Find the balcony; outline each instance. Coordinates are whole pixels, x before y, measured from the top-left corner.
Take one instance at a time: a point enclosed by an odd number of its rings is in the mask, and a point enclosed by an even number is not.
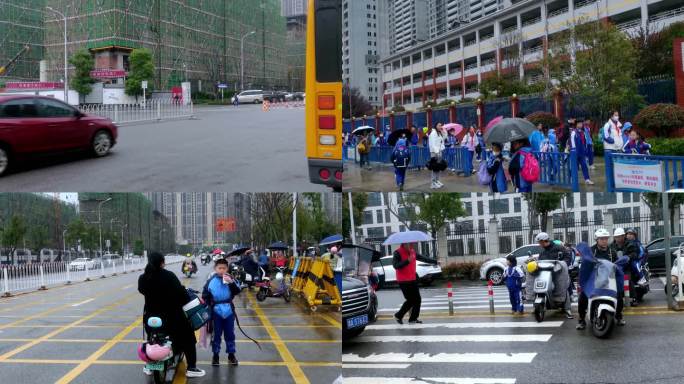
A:
[[[550,12],[548,13],[547,18],[550,18],[561,15],[568,12],[569,10],[569,9],[567,6]]]
[[[522,26],[525,27],[536,24],[537,23],[541,21],[541,16],[538,16],[536,17],[522,21]]]
[[[500,32],[502,35],[510,32],[518,30],[517,29],[517,25],[511,25],[501,30],[501,32]]]
[[[630,34],[637,31],[639,28],[641,24],[641,19],[633,19],[635,20],[631,20],[615,24],[616,28],[620,30],[625,33]]]
[[[467,41],[464,42],[464,47],[466,47],[471,46],[476,44],[477,40],[475,39]]]
[[[663,20],[677,17],[680,18],[684,18],[684,6],[678,8],[653,14],[649,16],[649,22],[654,22],[663,21]]]
[[[580,0],[575,3],[575,10],[586,6],[592,4],[596,2],[598,0]]]

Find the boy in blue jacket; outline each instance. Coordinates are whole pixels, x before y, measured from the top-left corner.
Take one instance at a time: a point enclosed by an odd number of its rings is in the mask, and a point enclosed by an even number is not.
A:
[[[213,354],[212,365],[219,366],[219,354],[221,347],[221,339],[223,335],[226,342],[226,350],[228,354],[228,361],[230,365],[238,365],[238,361],[235,356],[236,350],[235,335],[234,330],[235,320],[234,307],[232,301],[235,296],[241,291],[236,282],[228,272],[228,262],[222,258],[216,260],[214,268],[215,272],[206,283],[203,290],[202,296],[205,301],[211,308],[211,312],[213,328],[212,347]]]
[[[506,282],[506,285],[509,292],[509,297],[512,308],[512,314],[518,313],[523,314],[524,310],[521,295],[522,281],[524,276],[521,268],[517,266],[517,258],[513,255],[508,255],[506,259],[507,261],[507,266],[503,276]]]

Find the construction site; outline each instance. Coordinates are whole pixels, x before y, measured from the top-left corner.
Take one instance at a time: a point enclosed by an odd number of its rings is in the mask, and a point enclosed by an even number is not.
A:
[[[218,83],[228,84],[230,90],[240,87],[241,44],[244,40],[244,88],[288,88],[287,19],[281,16],[280,0],[0,0],[0,66],[5,66],[4,72],[0,68],[0,83],[17,80],[60,82],[64,76],[64,14],[67,20],[67,52],[69,56],[81,48],[88,49],[94,57],[96,69],[129,69],[128,57],[133,49],[145,48],[151,51],[155,67],[154,89],[167,90],[185,81],[191,82],[193,92],[214,93]]]

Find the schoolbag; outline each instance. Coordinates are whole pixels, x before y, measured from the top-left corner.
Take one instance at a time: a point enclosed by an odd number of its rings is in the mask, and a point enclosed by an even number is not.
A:
[[[524,163],[522,168],[520,174],[523,180],[529,183],[534,183],[539,181],[540,177],[540,166],[538,161],[535,156],[531,153],[523,150],[521,155],[524,160]]]
[[[366,151],[366,146],[364,142],[360,142],[357,146],[357,149],[359,153],[364,154]]]
[[[394,163],[395,167],[400,168],[404,168],[408,167],[409,159],[410,155],[409,154],[408,148],[406,146],[402,145],[397,148],[394,153]]]
[[[483,186],[489,186],[492,180],[492,177],[487,170],[487,161],[482,161],[479,166],[478,171],[478,178],[479,184]]]

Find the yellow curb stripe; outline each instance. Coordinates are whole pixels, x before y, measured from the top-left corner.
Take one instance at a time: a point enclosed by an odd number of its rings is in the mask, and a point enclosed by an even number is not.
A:
[[[115,340],[111,339],[58,339],[52,338],[40,342],[76,343],[103,343],[113,341],[116,343],[142,343],[144,340],[128,339]],[[341,343],[342,339],[283,339],[282,341],[286,343],[310,343],[314,344],[319,343],[323,344],[326,343]],[[36,339],[31,338],[0,338],[0,342],[29,342]],[[260,343],[274,343],[274,340],[266,339],[255,339]],[[253,342],[247,339],[239,339],[234,342],[248,344]]]
[[[64,331],[82,323],[103,313],[129,301],[140,293],[136,292],[126,296],[123,298],[113,303],[101,308],[82,318],[76,321],[60,327],[32,341],[5,353],[0,356],[0,362],[25,350]]]
[[[274,344],[284,362],[287,363],[288,369],[296,384],[308,384],[310,383],[308,379],[301,368],[300,364],[296,360],[280,337],[278,333],[264,313],[261,308],[252,295],[246,295],[252,305],[256,314],[266,329],[271,339],[274,340]]]
[[[122,339],[130,333],[136,327],[141,324],[142,316],[130,324],[123,330],[117,334],[114,338],[108,341],[96,351],[89,356],[57,381],[56,384],[68,384],[86,370],[92,363],[109,350],[116,345],[116,341]]]
[[[187,381],[186,373],[187,369],[187,365],[185,359],[179,363],[175,370],[174,375],[172,382],[172,384],[185,384]]]
[[[319,314],[320,318],[321,317],[331,324],[337,328],[341,329],[342,327],[341,323],[335,319],[331,316],[326,314]]]

